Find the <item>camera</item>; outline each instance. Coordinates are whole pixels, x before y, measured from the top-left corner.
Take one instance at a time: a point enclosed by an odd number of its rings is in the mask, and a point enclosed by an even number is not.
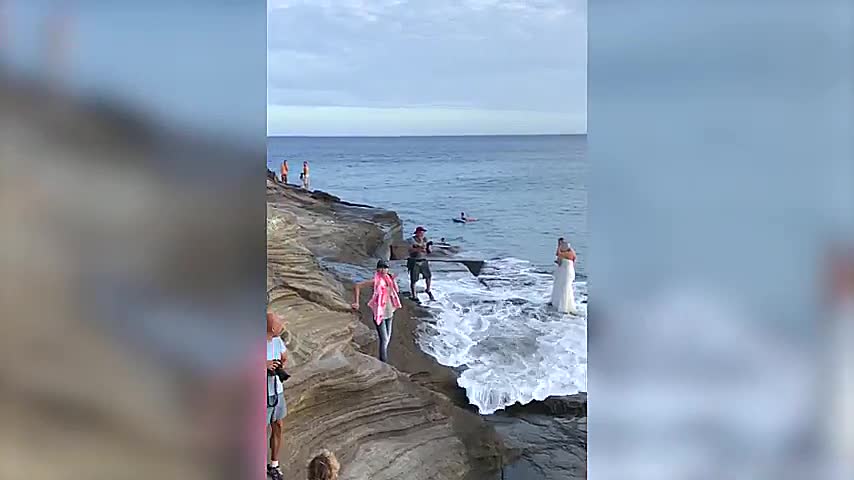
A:
[[[290,378],[290,376],[284,369],[280,361],[276,361],[277,365],[275,369],[271,370],[267,370],[267,376],[275,376],[279,378],[283,382]]]
[[[290,376],[280,365],[274,372],[274,373],[280,380],[280,381],[284,382],[290,378]]]

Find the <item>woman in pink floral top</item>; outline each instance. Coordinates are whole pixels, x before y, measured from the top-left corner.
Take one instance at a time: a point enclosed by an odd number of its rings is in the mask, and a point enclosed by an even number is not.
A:
[[[373,294],[368,306],[372,309],[374,321],[378,334],[379,359],[387,363],[387,350],[391,339],[393,315],[395,311],[401,307],[398,288],[395,276],[389,272],[389,265],[385,260],[377,261],[376,272],[373,279],[357,283],[354,287],[354,302],[352,306],[355,310],[359,309],[361,288],[371,285],[373,289]]]

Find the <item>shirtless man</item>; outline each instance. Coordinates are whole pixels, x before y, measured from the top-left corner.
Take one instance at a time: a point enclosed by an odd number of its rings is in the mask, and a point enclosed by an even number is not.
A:
[[[281,182],[286,184],[288,181],[288,173],[289,169],[288,165],[287,160],[282,161],[281,170]]]
[[[309,166],[307,161],[303,161],[302,171],[300,175],[300,179],[301,179],[303,184],[303,188],[307,190],[310,189],[310,183]]]

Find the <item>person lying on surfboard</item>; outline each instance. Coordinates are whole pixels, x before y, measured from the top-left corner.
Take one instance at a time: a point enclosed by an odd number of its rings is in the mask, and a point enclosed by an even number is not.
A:
[[[476,218],[468,217],[466,216],[465,212],[461,212],[461,214],[459,220],[463,223],[465,223],[474,221],[478,220]]]

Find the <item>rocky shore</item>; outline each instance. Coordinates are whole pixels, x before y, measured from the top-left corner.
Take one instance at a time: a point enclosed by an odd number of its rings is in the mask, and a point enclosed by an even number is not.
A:
[[[586,478],[586,395],[555,399],[483,417],[469,406],[463,390],[456,385],[456,372],[437,363],[417,347],[414,331],[427,312],[407,300],[395,317],[394,339],[390,348],[390,366],[376,360],[376,336],[369,317],[361,318],[350,311],[351,287],[353,279],[368,279],[377,257],[388,258],[402,239],[401,221],[394,212],[348,203],[323,192],[308,192],[267,179],[267,284],[270,307],[286,320],[291,378],[285,386],[289,412],[286,422],[283,468],[294,478],[305,478],[305,464],[317,449],[328,448],[336,452],[342,462],[342,479],[504,479],[509,480]]]

